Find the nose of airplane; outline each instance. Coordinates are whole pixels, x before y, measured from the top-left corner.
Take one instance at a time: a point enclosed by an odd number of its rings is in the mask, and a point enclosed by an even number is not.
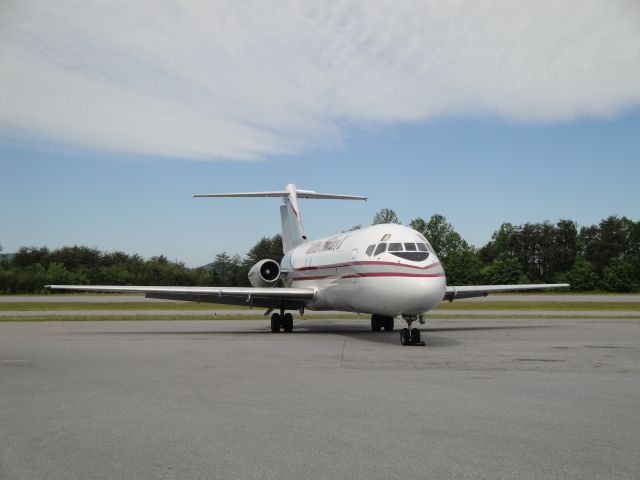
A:
[[[443,300],[446,289],[446,282],[444,277],[394,277],[392,281],[387,280],[384,284],[380,284],[376,294],[378,304],[383,308],[387,314],[407,314],[414,315],[423,313],[432,309],[436,306]]]

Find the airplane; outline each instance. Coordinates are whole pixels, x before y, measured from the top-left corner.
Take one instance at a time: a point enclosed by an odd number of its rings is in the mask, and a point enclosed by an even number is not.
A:
[[[194,195],[194,198],[248,197],[281,197],[285,203],[280,206],[284,258],[279,263],[271,259],[264,259],[256,263],[248,273],[251,287],[118,286],[108,285],[47,285],[49,289],[120,293],[144,293],[147,298],[227,304],[267,308],[265,315],[271,314],[271,332],[292,332],[294,323],[291,311],[341,311],[370,314],[372,331],[393,331],[395,317],[401,317],[408,325],[399,332],[401,345],[424,345],[419,329],[412,326],[414,322],[425,323],[424,314],[445,300],[482,297],[495,292],[566,288],[569,284],[543,284],[448,286],[443,267],[429,241],[419,232],[406,226],[395,224],[380,224],[345,232],[316,240],[307,239],[302,222],[298,199],[368,200],[364,196],[327,194],[298,188],[293,184],[289,184],[281,191],[251,192]],[[285,287],[277,286],[280,281]]]

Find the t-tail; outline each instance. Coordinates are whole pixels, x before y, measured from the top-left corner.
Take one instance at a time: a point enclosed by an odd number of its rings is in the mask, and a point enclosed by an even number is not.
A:
[[[283,250],[285,253],[297,246],[307,241],[302,222],[300,210],[298,203],[298,198],[319,199],[360,200],[367,200],[367,197],[350,195],[330,194],[319,193],[314,191],[297,189],[294,184],[288,184],[283,191],[251,192],[228,193],[218,194],[197,194],[193,197],[206,197],[210,198],[233,197],[278,197],[283,198],[284,204],[280,208],[282,227],[282,232]]]

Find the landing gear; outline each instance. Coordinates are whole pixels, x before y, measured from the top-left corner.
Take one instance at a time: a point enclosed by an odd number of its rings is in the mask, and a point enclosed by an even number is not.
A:
[[[274,312],[271,316],[271,330],[273,333],[277,333],[280,331],[281,323],[281,318],[280,314]]]
[[[282,310],[281,313],[273,313],[271,316],[271,331],[274,333],[278,333],[282,327],[283,332],[289,333],[293,331],[293,317],[291,313],[285,313]]]
[[[408,328],[402,328],[400,334],[400,339],[402,346],[406,346],[411,344],[411,337],[410,332]]]
[[[287,333],[288,333],[292,332],[293,328],[293,317],[291,313],[285,313],[283,317],[282,316],[283,331]]]
[[[391,316],[375,315],[371,315],[371,327],[372,331],[376,332],[381,330],[383,327],[385,331],[393,331],[394,327],[394,318]]]
[[[372,315],[371,320],[371,328],[373,332],[378,332],[380,331],[382,327],[382,323],[380,317],[377,315]]]
[[[424,346],[426,342],[422,342],[420,338],[420,330],[416,328],[411,328],[412,323],[416,320],[420,320],[420,323],[424,323],[424,320],[421,315],[420,317],[413,315],[403,315],[403,319],[407,322],[408,328],[403,328],[400,333],[400,340],[402,345],[405,346],[413,345],[420,346]]]
[[[393,331],[394,329],[394,317],[390,316],[386,317],[384,317],[383,324],[384,330],[387,331]]]
[[[420,343],[420,332],[417,328],[413,328],[410,332],[410,339],[411,343],[416,344]]]

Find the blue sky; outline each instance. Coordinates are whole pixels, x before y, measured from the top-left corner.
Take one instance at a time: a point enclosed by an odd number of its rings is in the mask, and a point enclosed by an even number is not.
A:
[[[198,162],[159,157],[47,148],[40,149],[3,142],[0,147],[3,178],[0,199],[4,208],[0,211],[1,241],[6,252],[23,245],[46,245],[52,248],[75,243],[107,250],[117,249],[148,256],[162,253],[191,265],[205,264],[217,251],[244,253],[261,235],[279,232],[279,199],[191,199],[193,193],[278,189],[290,182],[319,191],[368,195],[369,202],[302,201],[303,218],[308,235],[316,238],[360,224],[367,224],[380,207],[394,208],[403,222],[441,212],[470,242],[481,246],[502,222],[518,223],[571,218],[586,226],[610,214],[626,215],[637,220],[640,195],[637,183],[640,176],[640,110],[606,120],[583,120],[551,125],[516,125],[502,120],[450,119],[351,133],[340,146],[246,162]]]
[[[194,266],[206,263],[219,251],[244,254],[260,236],[279,232],[278,199],[191,199],[194,193],[279,189],[288,183],[323,192],[369,195],[369,202],[302,201],[302,214],[309,237],[320,237],[369,222],[379,207],[394,208],[403,222],[441,212],[468,241],[480,247],[502,222],[520,223],[568,218],[587,226],[613,213],[637,219],[640,195],[636,184],[640,174],[640,7],[632,2],[545,1],[426,3],[413,0],[319,4],[217,1],[113,3],[106,5],[61,0],[55,4],[26,0],[0,6],[0,242],[7,253],[25,245],[56,247],[78,244],[151,256],[160,253]]]

